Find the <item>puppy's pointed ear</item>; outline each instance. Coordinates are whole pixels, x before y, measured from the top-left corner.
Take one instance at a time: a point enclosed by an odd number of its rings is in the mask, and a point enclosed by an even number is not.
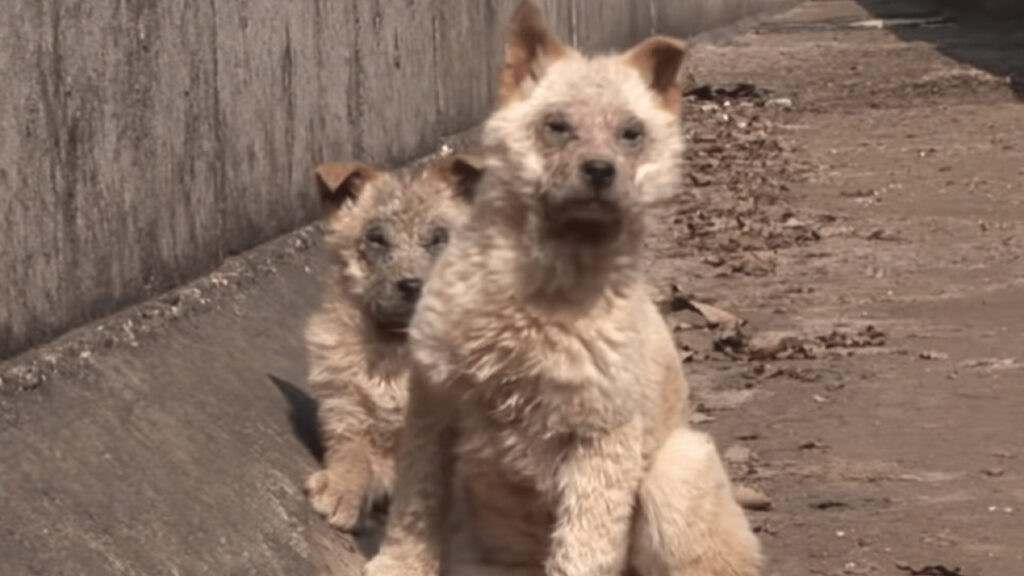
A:
[[[498,106],[504,106],[517,99],[526,95],[543,75],[548,66],[553,62],[572,53],[572,49],[560,43],[549,30],[537,5],[531,0],[524,0],[513,13],[510,22],[504,49],[504,63],[500,72],[497,90]]]
[[[468,203],[472,201],[475,195],[477,185],[483,176],[485,161],[484,156],[468,154],[457,154],[443,159],[434,165],[434,173],[452,187],[456,194],[457,198]]]
[[[681,112],[682,100],[682,89],[680,79],[682,66],[687,48],[686,41],[666,36],[654,36],[635,46],[624,55],[627,63],[637,69],[651,90],[658,96],[664,108],[673,112]]]
[[[361,162],[355,161],[324,164],[317,166],[315,170],[317,185],[322,205],[325,213],[330,214],[338,210],[347,203],[355,200],[362,190],[365,184],[377,176],[377,170]]]

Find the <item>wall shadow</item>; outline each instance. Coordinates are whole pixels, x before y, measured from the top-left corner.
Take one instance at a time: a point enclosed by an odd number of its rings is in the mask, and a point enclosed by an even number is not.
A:
[[[983,5],[995,6],[995,2],[952,0],[856,0],[862,7],[881,19],[910,19],[934,17],[941,20],[939,24],[895,26],[889,29],[903,41],[928,43],[941,53],[953,59],[997,76],[1006,78],[1017,99],[1024,100],[1024,1],[1021,8],[1006,8],[1004,13],[997,8],[985,9]]]

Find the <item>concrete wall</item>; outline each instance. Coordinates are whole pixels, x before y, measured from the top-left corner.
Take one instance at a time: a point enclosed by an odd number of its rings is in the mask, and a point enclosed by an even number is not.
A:
[[[484,117],[490,104],[493,66],[500,52],[499,30],[517,0],[236,0],[3,0],[0,4],[0,296],[0,358],[210,270],[224,258],[311,220],[317,215],[309,172],[314,162],[355,156],[378,162],[399,162],[429,151],[439,136],[465,129]],[[629,43],[653,31],[689,35],[788,0],[548,0],[543,3],[556,30],[586,48],[606,48]]]
[[[979,7],[986,12],[994,16],[1019,18],[1024,16],[1024,1],[1020,0],[982,0],[979,2],[971,2],[960,0],[959,4],[962,9],[975,9]]]
[[[963,13],[979,13],[1002,18],[1016,18],[1024,16],[1024,1],[1020,0],[929,0],[932,6],[953,8]]]

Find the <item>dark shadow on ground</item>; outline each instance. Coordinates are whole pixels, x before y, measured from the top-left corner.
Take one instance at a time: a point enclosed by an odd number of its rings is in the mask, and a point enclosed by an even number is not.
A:
[[[1011,88],[1019,99],[1024,100],[1024,1],[1020,1],[1021,7],[994,13],[983,10],[980,6],[993,1],[963,0],[857,0],[859,4],[879,19],[893,19],[933,17],[948,17],[949,23],[929,26],[898,26],[890,29],[899,39],[910,42],[926,42],[948,57],[998,76],[1007,78]]]
[[[317,419],[318,402],[303,390],[294,384],[269,373],[268,377],[288,403],[291,410],[289,416],[294,434],[319,462],[323,461],[324,449],[318,432]],[[388,501],[375,502],[373,507],[365,511],[363,519],[357,533],[351,536],[361,556],[369,558],[376,554],[383,536],[383,528],[388,506]]]
[[[296,385],[268,373],[268,379],[276,386],[291,408],[290,419],[295,435],[318,461],[322,463],[323,455],[323,447],[319,436],[317,422],[317,413],[318,405],[316,400]]]

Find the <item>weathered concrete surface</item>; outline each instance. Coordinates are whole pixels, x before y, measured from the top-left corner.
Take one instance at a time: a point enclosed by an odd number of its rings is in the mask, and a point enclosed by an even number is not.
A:
[[[482,118],[490,106],[493,67],[500,51],[500,28],[518,0],[410,2],[404,0],[279,2],[272,0],[237,2],[82,0],[4,0],[0,20],[0,279],[0,358],[206,272],[228,256],[291,229],[315,216],[309,167],[320,160],[356,156],[385,163],[405,160],[426,152],[440,135],[458,132]],[[603,48],[628,43],[653,31],[690,35],[789,0],[547,0],[542,2],[556,29],[582,46]]]
[[[316,296],[315,284],[302,263],[292,263],[261,279],[259,287],[218,301],[215,310],[195,320],[175,322],[154,339],[141,338],[138,347],[126,346],[95,354],[88,367],[76,375],[0,401],[0,574],[7,576],[102,575],[195,575],[314,574],[313,556],[323,526],[313,522],[299,487],[316,462],[294,431],[289,416],[296,407],[308,426],[313,408],[297,387],[304,383],[302,323]]]

